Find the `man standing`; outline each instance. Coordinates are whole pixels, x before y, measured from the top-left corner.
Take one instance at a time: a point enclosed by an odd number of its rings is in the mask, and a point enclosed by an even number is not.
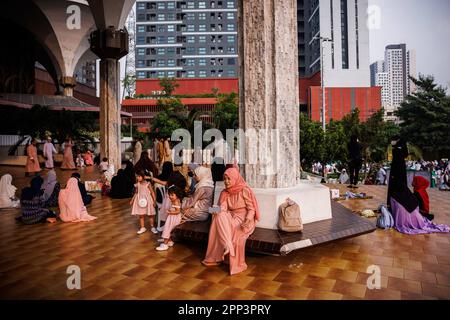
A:
[[[37,143],[36,139],[32,138],[31,142],[28,146],[26,150],[27,152],[26,171],[25,175],[27,176],[31,173],[37,174],[37,173],[41,171],[40,164],[39,166],[39,161],[36,147]]]
[[[53,154],[56,154],[57,152],[52,142],[52,140],[50,136],[48,136],[47,139],[46,143],[44,144],[43,151],[43,155],[46,161],[45,162],[45,168],[49,169],[53,169],[54,167]]]
[[[348,146],[349,154],[349,169],[350,183],[349,188],[357,188],[359,177],[359,171],[361,170],[362,162],[362,147],[356,135],[352,135]]]
[[[132,163],[136,164],[139,160],[141,156],[142,152],[142,142],[141,144],[142,139],[137,138],[134,140],[136,140],[134,148],[134,152],[133,154],[134,162]]]

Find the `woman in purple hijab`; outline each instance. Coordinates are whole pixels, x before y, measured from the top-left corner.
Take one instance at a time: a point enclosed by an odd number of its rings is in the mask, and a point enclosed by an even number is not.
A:
[[[406,166],[405,159],[408,155],[407,145],[405,141],[397,137],[392,140],[393,156],[389,181],[388,194],[388,200],[395,223],[394,227],[398,231],[407,234],[445,233],[450,232],[450,228],[446,225],[436,225],[420,214],[418,201],[407,185]]]

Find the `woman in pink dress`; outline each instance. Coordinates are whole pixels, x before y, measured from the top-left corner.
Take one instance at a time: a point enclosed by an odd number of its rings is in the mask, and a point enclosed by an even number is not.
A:
[[[60,169],[75,170],[76,168],[73,157],[72,148],[74,144],[73,145],[72,139],[69,138],[65,140],[64,146],[64,150],[63,161]]]
[[[224,180],[225,188],[222,192],[219,199],[219,203],[221,211],[213,216],[213,218],[210,229],[208,245],[206,256],[202,263],[206,266],[215,266],[223,262],[228,254],[231,275],[239,273],[247,269],[247,265],[245,262],[245,244],[247,239],[254,231],[256,223],[260,218],[259,208],[254,193],[246,183],[236,168],[228,168],[224,174]]]
[[[27,147],[27,151],[26,172],[26,176],[27,176],[31,173],[37,174],[36,173],[41,171],[38,158],[36,145],[37,143],[36,139],[32,138],[30,145]]]
[[[62,221],[67,222],[75,222],[92,221],[98,218],[88,214],[86,207],[84,206],[80,191],[78,185],[78,180],[72,177],[68,181],[66,188],[61,190],[59,194],[58,202],[60,210],[60,217]]]

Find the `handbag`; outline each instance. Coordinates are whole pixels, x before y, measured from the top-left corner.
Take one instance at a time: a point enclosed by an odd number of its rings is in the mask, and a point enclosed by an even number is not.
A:
[[[279,219],[278,226],[280,230],[287,232],[297,232],[303,230],[303,226],[300,214],[300,208],[298,204],[292,200],[288,198],[285,202],[280,205],[279,210]]]
[[[377,219],[376,226],[382,229],[389,229],[393,228],[395,224],[394,219],[390,211],[383,205],[380,208],[381,213],[380,214]]]
[[[138,203],[139,207],[144,208],[146,208],[148,204],[147,200],[144,198],[142,198],[138,200]]]

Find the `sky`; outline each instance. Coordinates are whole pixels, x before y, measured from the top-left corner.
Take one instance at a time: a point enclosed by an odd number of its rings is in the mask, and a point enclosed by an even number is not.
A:
[[[377,23],[374,23],[375,28],[370,28],[370,63],[384,59],[384,53],[386,45],[392,44],[405,43],[408,49],[416,49],[416,62],[417,72],[428,75],[433,75],[437,83],[448,88],[448,93],[450,93],[450,0],[369,0],[369,12],[377,12],[371,10],[370,6],[378,6],[380,15],[379,26],[377,30]]]

